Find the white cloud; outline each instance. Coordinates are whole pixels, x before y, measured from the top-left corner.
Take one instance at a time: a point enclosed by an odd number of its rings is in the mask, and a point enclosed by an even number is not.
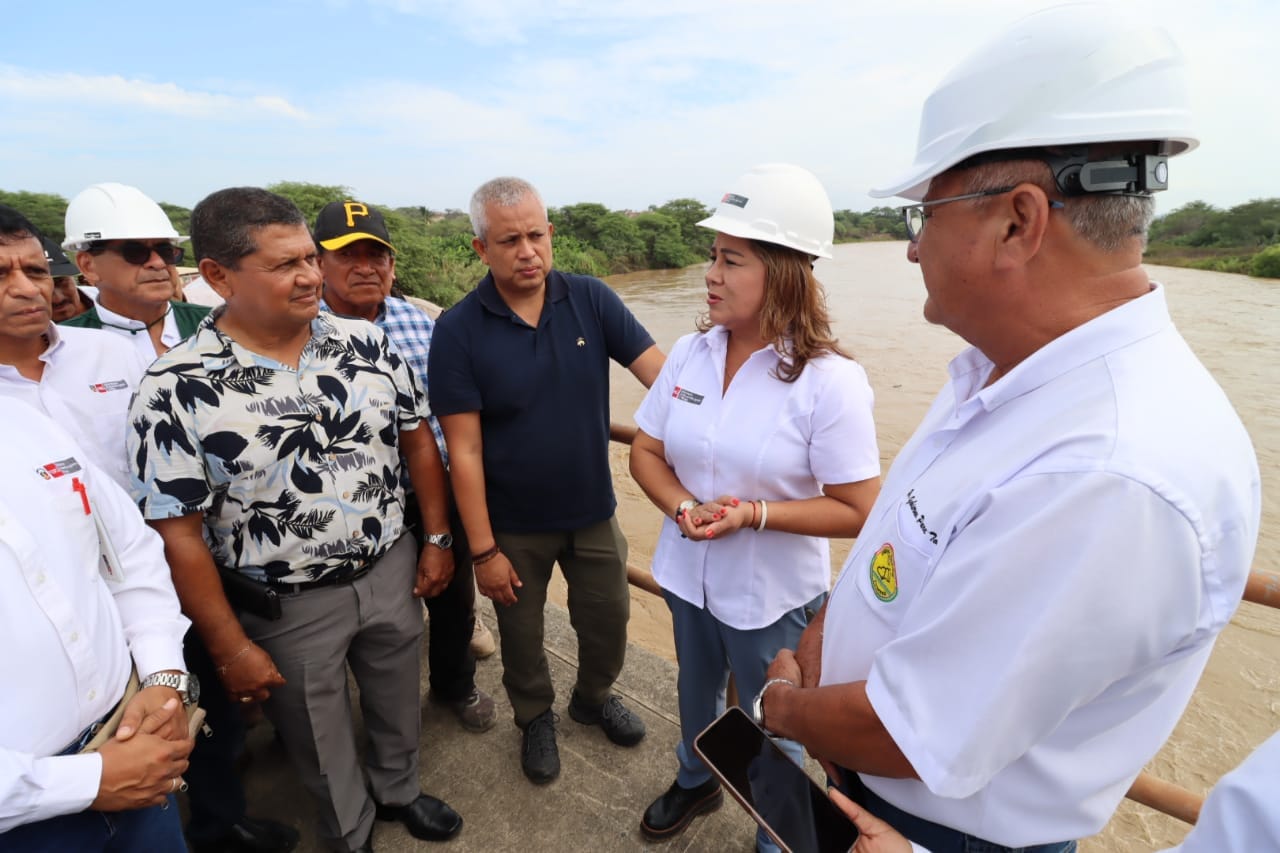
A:
[[[306,119],[308,114],[282,97],[266,95],[239,97],[216,93],[186,90],[173,83],[160,83],[111,75],[86,75],[63,72],[49,73],[32,71],[11,66],[0,66],[0,98],[47,103],[58,102],[83,107],[135,108],[186,117],[208,118],[250,116],[257,118],[264,116],[291,119]]]

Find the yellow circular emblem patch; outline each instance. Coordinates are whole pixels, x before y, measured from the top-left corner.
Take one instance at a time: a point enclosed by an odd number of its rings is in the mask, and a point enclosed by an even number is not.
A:
[[[883,602],[890,602],[898,596],[898,583],[893,546],[889,543],[885,543],[873,556],[869,571],[871,586],[877,598]]]

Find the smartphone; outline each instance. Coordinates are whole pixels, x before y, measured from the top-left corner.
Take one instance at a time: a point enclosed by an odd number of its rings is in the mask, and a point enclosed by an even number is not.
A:
[[[694,749],[729,792],[783,850],[795,853],[847,853],[858,838],[858,829],[829,798],[824,790],[739,707],[732,706],[695,738]]]

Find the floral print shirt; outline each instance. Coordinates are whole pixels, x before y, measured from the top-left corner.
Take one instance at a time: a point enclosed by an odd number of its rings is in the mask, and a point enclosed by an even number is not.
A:
[[[194,335],[155,360],[141,381],[130,410],[129,454],[133,464],[132,493],[146,519],[160,519],[203,513],[206,538],[215,562],[257,578],[292,583],[313,581],[334,573],[351,573],[389,548],[402,535],[404,494],[400,482],[399,431],[415,429],[429,414],[426,398],[407,364],[376,325],[323,312],[314,321],[297,370],[245,349],[214,326],[223,309],[218,309],[203,322]]]

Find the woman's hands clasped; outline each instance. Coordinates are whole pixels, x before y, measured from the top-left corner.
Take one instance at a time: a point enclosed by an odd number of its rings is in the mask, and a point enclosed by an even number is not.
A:
[[[681,515],[677,523],[682,534],[688,539],[700,541],[721,538],[742,528],[751,526],[759,516],[758,503],[739,499],[733,496],[727,495],[699,504]]]

